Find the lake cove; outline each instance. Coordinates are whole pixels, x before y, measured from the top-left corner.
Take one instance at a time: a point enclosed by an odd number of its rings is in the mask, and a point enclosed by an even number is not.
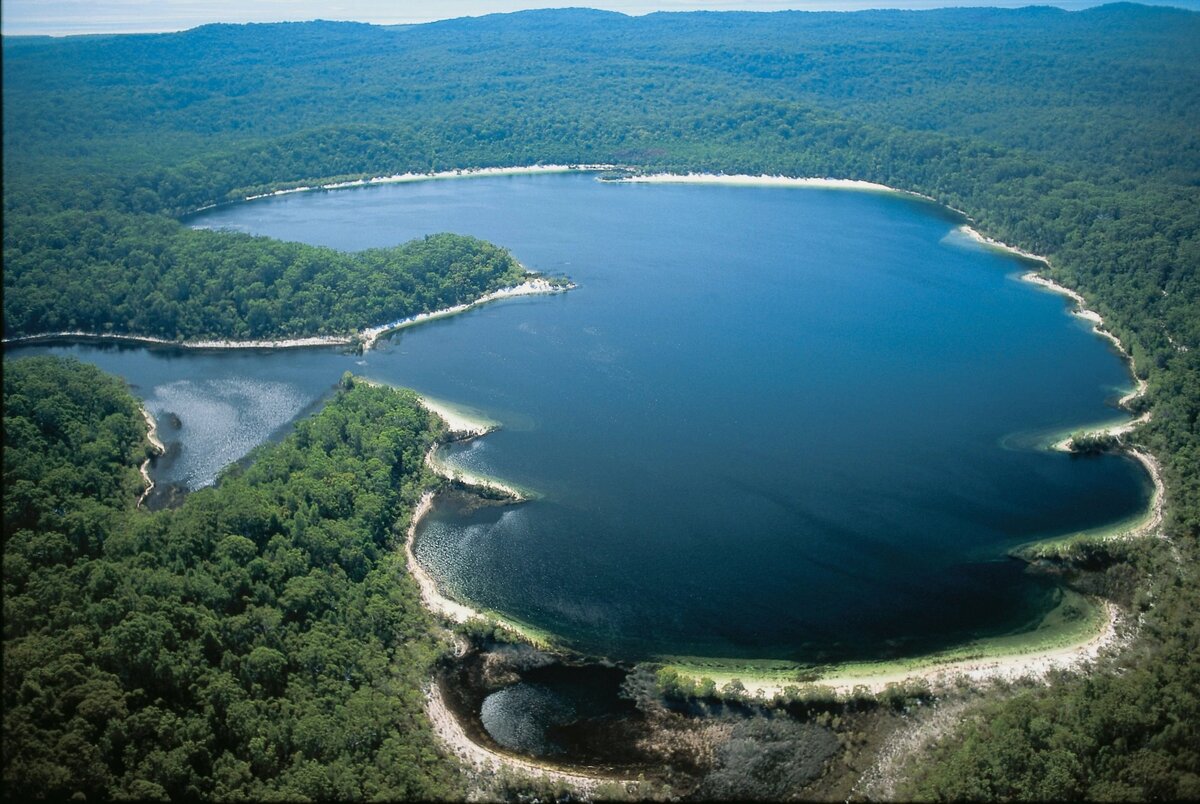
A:
[[[533,271],[568,274],[580,287],[564,295],[506,300],[398,333],[361,357],[330,349],[220,352],[85,344],[10,347],[6,353],[69,352],[129,379],[157,419],[172,457],[155,480],[194,488],[319,404],[346,370],[479,412],[503,429],[442,451],[451,466],[535,493],[519,506],[481,507],[442,498],[417,531],[416,555],[446,594],[543,632],[565,647],[624,660],[678,657],[813,664],[902,658],[1033,630],[1050,613],[1058,635],[1092,619],[1050,578],[1006,556],[1016,546],[1136,519],[1149,503],[1152,483],[1138,463],[1120,456],[1077,457],[1045,448],[1062,433],[1121,417],[1112,405],[1133,382],[1121,358],[1056,296],[1019,280],[1030,264],[979,245],[958,231],[961,221],[933,204],[896,194],[812,188],[613,184],[577,175],[491,177],[294,194],[208,210],[189,222],[349,249],[389,245],[443,230],[473,235],[503,245]]]

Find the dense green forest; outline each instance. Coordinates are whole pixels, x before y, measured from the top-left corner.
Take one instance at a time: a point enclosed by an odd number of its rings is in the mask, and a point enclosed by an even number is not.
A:
[[[135,798],[424,799],[457,795],[452,767],[438,752],[423,712],[422,686],[437,651],[429,621],[394,543],[423,483],[423,457],[437,427],[411,393],[348,383],[333,401],[282,443],[259,449],[247,470],[228,469],[217,487],[191,494],[178,510],[151,513],[133,508],[141,481],[135,465],[145,457],[145,423],[124,384],[87,364],[51,358],[27,358],[4,364],[4,786],[10,798]]]
[[[155,336],[170,339],[259,339],[348,334],[417,314],[468,302],[498,288],[521,283],[525,272],[510,254],[495,246],[463,235],[438,234],[400,246],[351,253],[235,233],[186,229],[167,219],[149,215],[121,216],[114,219],[69,213],[13,231],[5,263],[5,334],[11,336],[64,331]]]
[[[1200,589],[1194,579],[1200,516],[1200,13],[1121,4],[1082,11],[962,9],[923,12],[655,14],[637,18],[584,10],[535,12],[396,28],[340,23],[210,26],[172,35],[4,39],[4,302],[6,335],[78,326],[130,332],[140,311],[122,299],[159,297],[176,318],[155,331],[188,337],[232,324],[249,335],[266,312],[276,333],[310,333],[327,307],[358,311],[352,278],[323,292],[303,280],[305,264],[371,274],[395,256],[341,255],[222,232],[190,232],[177,219],[191,210],[272,188],[409,171],[540,163],[608,162],[644,170],[711,171],[833,176],[880,182],[929,195],[969,215],[981,232],[1051,258],[1051,276],[1081,291],[1132,352],[1154,418],[1133,436],[1162,459],[1168,497],[1163,541],[1095,547],[1087,561],[1116,577],[1139,571],[1134,615],[1144,621],[1138,642],[1111,667],[997,700],[918,773],[910,795],[951,797],[1195,797],[1200,763],[1200,659],[1195,655]],[[207,285],[237,278],[222,315],[208,320]],[[511,267],[479,244],[469,245],[492,268],[468,271],[484,283]],[[276,284],[291,271],[302,278],[287,289],[315,299],[293,310]]]

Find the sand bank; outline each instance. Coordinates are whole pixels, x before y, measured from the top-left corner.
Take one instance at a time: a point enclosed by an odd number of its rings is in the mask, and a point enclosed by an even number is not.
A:
[[[934,689],[951,687],[960,678],[976,683],[985,683],[997,680],[1042,679],[1052,671],[1078,669],[1095,660],[1104,650],[1120,643],[1119,628],[1122,621],[1119,609],[1112,603],[1104,602],[1104,622],[1099,632],[1083,643],[1032,650],[1028,652],[951,661],[919,668],[864,673],[851,668],[833,673],[819,683],[845,695],[861,685],[876,693],[883,691],[888,685],[913,681],[924,681]]]
[[[1097,436],[1120,437],[1124,436],[1151,420],[1151,413],[1147,411],[1134,418],[1088,428],[1083,428],[1082,432],[1087,435]],[[1056,451],[1072,452],[1074,448],[1074,436],[1066,436],[1054,442],[1050,447]],[[1130,397],[1128,393],[1123,399]]]
[[[482,616],[480,612],[451,600],[440,593],[433,578],[427,573],[417,560],[413,551],[416,530],[421,520],[432,507],[434,492],[426,490],[412,514],[404,545],[405,554],[409,571],[418,584],[422,601],[427,609],[455,623],[463,623]]]
[[[258,349],[311,347],[345,345],[352,343],[355,336],[319,336],[300,338],[257,340],[233,340],[229,339],[181,341],[146,335],[102,333],[73,330],[6,338],[1,342],[6,345],[65,339],[81,339],[169,346],[188,349]]]
[[[1086,300],[1077,292],[1031,271],[1022,275],[1021,279],[1058,294],[1066,296],[1076,303],[1072,314],[1091,323],[1093,332],[1103,338],[1110,341],[1127,360],[1131,360],[1124,346],[1116,336],[1104,328],[1102,315],[1086,307]],[[1145,392],[1146,384],[1135,376],[1136,387],[1134,391],[1122,398],[1121,405],[1126,405],[1135,398]],[[1045,262],[1044,258],[1032,257]]]
[[[478,771],[493,773],[504,767],[534,777],[542,776],[551,781],[569,784],[585,797],[594,795],[599,784],[609,782],[632,784],[636,783],[566,772],[538,764],[529,760],[493,751],[472,741],[447,706],[439,686],[434,682],[425,689],[426,708],[436,735],[449,750],[463,762]]]
[[[141,411],[147,426],[147,439],[150,443],[160,455],[166,453],[166,448],[162,441],[158,438],[157,431],[157,424],[155,419],[145,407],[141,407]]]
[[[614,183],[676,184],[692,184],[773,187],[803,187],[860,190],[878,192],[900,193],[927,198],[918,194],[876,183],[858,180],[814,177],[797,177],[737,174],[733,175],[702,173],[679,174],[659,173],[660,174],[638,175],[610,180]]]
[[[247,340],[220,339],[177,341],[154,336],[86,332],[75,330],[6,338],[0,342],[6,345],[64,339],[82,339],[169,346],[188,349],[260,349],[305,348],[349,345],[356,342],[363,344],[364,350],[369,349],[383,334],[437,319],[455,315],[493,301],[514,297],[560,293],[576,287],[572,284],[557,285],[541,277],[534,277],[518,285],[493,291],[470,302],[416,315],[377,327],[367,328],[351,335],[306,337],[281,339]]]
[[[992,655],[954,657],[953,651],[941,659],[936,655],[907,662],[847,664],[833,668],[816,679],[799,681],[782,673],[755,677],[753,673],[709,672],[683,666],[675,666],[681,673],[697,680],[702,677],[712,678],[719,688],[736,678],[750,695],[769,700],[789,687],[818,687],[846,697],[863,690],[874,694],[884,692],[888,686],[924,681],[933,692],[948,691],[963,681],[984,684],[999,680],[1044,679],[1051,671],[1081,669],[1096,659],[1105,651],[1124,642],[1123,620],[1119,609],[1113,604],[1104,602],[1099,627],[1085,641],[1062,645],[1046,645]]]
[[[459,467],[442,460],[434,449],[427,453],[426,464],[434,473],[446,479],[483,492],[496,493],[508,498],[512,502],[521,502],[529,500],[529,496],[513,486],[494,479],[474,474]]]
[[[492,301],[520,296],[554,294],[566,291],[575,287],[573,284],[557,285],[542,277],[534,277],[518,285],[500,289],[484,295],[470,302],[430,312],[415,315],[386,324],[361,331],[357,337],[361,341],[364,351],[369,350],[382,335],[433,320],[455,315]]]
[[[410,572],[418,584],[422,600],[427,609],[455,623],[463,623],[471,619],[488,619],[483,612],[453,600],[442,594],[432,576],[424,569],[416,558],[414,549],[416,532],[421,521],[432,508],[435,492],[429,490],[424,492],[412,514],[404,543],[404,550]],[[464,438],[478,437],[499,428],[497,423],[480,418],[468,417],[444,403],[435,402],[425,397],[419,397],[422,406],[442,419],[450,432]],[[434,443],[426,453],[425,462],[436,475],[469,485],[507,494],[515,503],[525,499],[517,490],[498,482],[466,475],[438,460],[436,455],[441,445]],[[500,619],[501,626],[516,633],[521,633],[520,628]]]
[[[1015,255],[1025,259],[1049,265],[1049,261],[1047,258],[1007,244],[981,234],[969,224],[963,224],[957,230],[972,240],[987,247]],[[960,214],[965,214],[960,211],[956,210]],[[1038,275],[1031,272],[1034,277]]]
[[[575,172],[595,172],[613,169],[613,165],[599,164],[579,164],[577,165],[540,165],[505,167],[475,168],[419,173],[412,172],[337,182],[319,183],[246,196],[243,200],[248,201],[297,193],[321,190],[332,190],[383,184],[404,183],[459,178],[485,177]]]
[[[1165,538],[1165,534],[1161,532],[1160,527],[1163,521],[1165,501],[1165,487],[1162,477],[1161,467],[1157,459],[1150,453],[1139,449],[1129,449],[1127,453],[1140,462],[1144,466],[1151,477],[1154,488],[1148,517],[1139,525],[1122,533],[1115,533],[1109,538],[1140,538],[1151,535],[1157,535],[1161,538]]]
[[[147,426],[147,432],[146,437],[157,455],[163,455],[166,451],[165,444],[157,437],[157,422],[143,405],[141,412]],[[155,486],[148,469],[154,457],[147,457],[140,466],[139,470],[145,484],[145,489],[138,499],[137,506],[141,506],[152,491]]]
[[[428,396],[418,395],[419,402],[425,409],[439,417],[446,425],[448,434],[452,439],[461,440],[482,436],[499,428],[499,423],[480,414]]]
[[[447,402],[418,395],[419,402],[427,410],[440,418],[446,426],[448,436],[453,440],[467,440],[485,435],[498,429],[501,425],[476,413],[468,412]],[[526,501],[528,496],[516,488],[497,480],[473,474],[442,460],[438,456],[440,445],[435,444],[426,454],[425,463],[436,475],[467,486],[489,492],[497,492],[510,498],[512,502]]]

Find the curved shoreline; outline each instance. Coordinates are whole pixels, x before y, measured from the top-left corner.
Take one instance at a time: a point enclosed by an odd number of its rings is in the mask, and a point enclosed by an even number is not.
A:
[[[1053,293],[1065,296],[1075,302],[1071,314],[1090,323],[1093,334],[1109,341],[1129,366],[1135,387],[1116,402],[1120,408],[1127,410],[1132,403],[1146,394],[1149,384],[1135,374],[1132,356],[1118,337],[1104,328],[1104,319],[1100,314],[1086,306],[1087,302],[1081,294],[1031,270],[1021,275],[1021,279]],[[1128,529],[1109,534],[1106,538],[1140,538],[1151,534],[1162,524],[1164,513],[1165,486],[1159,461],[1147,451],[1126,445],[1120,450],[1139,462],[1151,478],[1153,489],[1148,515],[1143,522]],[[1153,414],[1147,410],[1140,415],[1122,423],[1104,425],[1081,431],[1083,435],[1094,436],[1123,437],[1151,420]],[[1050,446],[1054,450],[1074,453],[1074,436],[1068,436]],[[1044,258],[1035,258],[1042,260],[1048,267],[1049,261]],[[1023,252],[1017,251],[1024,256],[1033,256]]]
[[[162,455],[166,453],[165,445],[157,436],[157,422],[144,405],[140,409],[147,426],[146,438],[157,455]],[[149,468],[154,456],[148,456],[139,467],[139,471],[144,481],[146,487],[137,500],[136,505],[139,509],[156,486],[150,475]]]
[[[456,602],[441,594],[434,580],[417,560],[413,548],[416,530],[420,522],[432,507],[435,491],[425,491],[412,513],[404,542],[404,550],[409,572],[418,584],[421,600],[428,610],[454,623],[461,624],[471,619],[482,617],[481,612]]]
[[[1044,678],[1050,670],[1076,668],[1096,658],[1104,649],[1118,641],[1117,632],[1122,617],[1114,604],[1104,602],[1104,623],[1084,641],[1071,645],[999,654],[989,657],[938,662],[937,656],[915,658],[913,667],[889,671],[839,675],[836,669],[810,684],[847,695],[862,687],[876,694],[893,684],[917,681],[940,684],[960,678],[982,683],[1003,679],[1030,677]],[[704,174],[655,174],[611,180],[615,183],[653,183],[718,184],[744,186],[827,188],[896,193],[940,203],[926,195],[870,182],[844,179]],[[1021,278],[1045,289],[1062,293],[1076,302],[1074,314],[1092,323],[1094,332],[1112,342],[1131,367],[1135,389],[1122,397],[1119,404],[1123,407],[1146,392],[1146,384],[1132,372],[1132,359],[1118,339],[1102,327],[1103,317],[1086,307],[1086,302],[1080,294],[1030,271]],[[1163,484],[1157,459],[1142,450],[1127,448],[1126,452],[1141,463],[1151,477],[1155,490],[1147,520],[1121,535],[1128,538],[1144,536],[1160,526],[1164,501]],[[1049,266],[1049,259],[983,236],[966,222],[958,229],[979,244]],[[737,676],[749,692],[770,696],[793,684],[749,676]],[[1112,427],[1123,434],[1147,420],[1149,413],[1135,419]],[[970,217],[957,210],[952,210],[969,221]],[[520,629],[504,623],[519,634]],[[699,676],[684,672],[697,681]]]
[[[573,283],[557,285],[542,277],[538,276],[527,280],[519,285],[499,289],[483,295],[472,301],[439,310],[418,314],[375,327],[363,329],[352,338],[361,341],[364,352],[372,348],[381,336],[429,321],[459,314],[492,301],[520,296],[541,295],[550,295],[565,292],[576,287]]]
[[[690,184],[767,187],[801,187],[835,189],[846,189],[863,191],[893,193],[913,196],[932,201],[930,197],[914,192],[863,180],[822,177],[791,177],[779,175],[722,174],[702,173],[675,174],[669,173],[656,173],[631,176],[607,180],[611,183],[650,184]]]
[[[1108,646],[1116,643],[1121,614],[1115,605],[1105,601],[1106,620],[1100,630],[1081,644],[1025,653],[1002,654],[979,660],[961,660],[938,664],[935,656],[915,658],[912,669],[841,676],[836,670],[809,683],[842,694],[851,694],[860,687],[877,694],[889,685],[917,681],[938,684],[964,677],[976,682],[1033,677],[1044,678],[1050,670],[1076,668],[1096,658]],[[834,188],[875,192],[890,192],[935,202],[966,219],[957,229],[978,244],[1050,267],[1049,259],[983,235],[973,227],[973,219],[963,211],[952,208],[924,194],[861,180],[696,173],[682,174],[660,173],[612,180],[616,182],[731,185],[736,186]],[[1076,302],[1071,314],[1090,322],[1094,333],[1111,342],[1128,365],[1136,387],[1117,402],[1123,409],[1146,393],[1147,385],[1134,371],[1132,356],[1117,337],[1103,327],[1103,317],[1089,307],[1081,294],[1030,270],[1020,278],[1052,292],[1063,294]],[[1159,461],[1147,452],[1127,445],[1122,451],[1140,462],[1152,479],[1154,490],[1147,518],[1140,524],[1116,534],[1117,538],[1140,538],[1158,529],[1163,519],[1164,488]],[[783,683],[751,675],[737,678],[750,693],[770,697],[797,683]],[[1149,411],[1130,421],[1085,432],[1122,436],[1150,419]],[[1071,452],[1070,438],[1053,446]],[[697,674],[685,669],[681,674],[699,682]]]
[[[979,245],[998,250],[1049,267],[1051,262],[1048,258],[988,237],[974,228],[972,219],[964,211],[947,206],[929,195],[864,180],[773,175],[691,173],[685,174],[657,173],[610,180],[614,183],[691,184],[762,187],[823,188],[892,193],[914,197],[939,204],[967,221],[957,227],[958,231]],[[1117,405],[1124,410],[1147,392],[1147,383],[1135,374],[1131,355],[1117,336],[1104,328],[1104,319],[1099,313],[1089,308],[1086,300],[1081,294],[1033,271],[1026,271],[1020,278],[1045,290],[1066,296],[1076,303],[1071,314],[1092,324],[1092,332],[1112,344],[1128,364],[1136,387],[1118,400]],[[1155,490],[1150,507],[1149,521],[1134,531],[1141,536],[1156,527],[1162,522],[1163,481],[1158,461],[1146,452],[1126,447],[1125,452],[1141,463],[1151,477]],[[1088,429],[1083,427],[1082,432],[1089,435],[1124,436],[1150,420],[1152,414],[1148,411],[1125,422]],[[1068,437],[1051,445],[1055,450],[1072,452],[1072,439]]]
[[[1124,618],[1116,604],[1105,602],[1103,606],[1103,622],[1098,632],[1081,644],[1039,648],[1027,651],[938,661],[937,656],[915,658],[911,667],[890,666],[885,661],[874,670],[870,663],[842,665],[843,671],[836,667],[824,676],[810,681],[766,678],[720,671],[703,674],[717,682],[718,688],[732,680],[738,680],[749,694],[767,701],[791,688],[819,688],[849,699],[864,692],[876,695],[892,687],[915,682],[925,684],[934,692],[951,690],[963,680],[979,684],[1026,679],[1042,680],[1052,671],[1079,669],[1094,661],[1108,649],[1124,645],[1129,640]],[[672,666],[683,675],[695,678],[695,673],[686,667]]]
[[[365,352],[373,347],[381,336],[429,321],[459,314],[493,301],[521,296],[550,295],[565,292],[576,287],[573,283],[557,285],[542,277],[534,277],[518,285],[502,288],[483,295],[469,302],[411,316],[375,327],[369,327],[349,335],[315,336],[281,339],[251,340],[206,340],[178,341],[150,335],[99,333],[80,331],[66,331],[9,337],[0,340],[4,346],[37,343],[46,341],[80,339],[154,345],[200,350],[233,349],[276,349],[339,346],[361,343]]]
[[[344,189],[385,184],[408,183],[449,179],[579,172],[597,172],[615,169],[612,164],[550,164],[506,167],[468,168],[420,173],[412,172],[352,180],[318,183],[256,194],[224,203],[237,203],[304,192]],[[194,210],[199,213],[224,204],[213,204]]]
[[[3,340],[5,344],[16,342],[67,337],[83,337],[144,342],[188,348],[285,348],[297,346],[345,345],[360,337],[368,349],[383,333],[462,311],[496,298],[527,293],[559,292],[567,287],[517,292],[515,288],[488,294],[471,303],[415,316],[382,326],[364,330],[356,336],[337,336],[269,341],[215,341],[182,343],[159,338],[119,335],[103,335],[79,332],[57,333]],[[620,178],[613,182],[651,183],[714,184],[777,187],[808,187],[896,193],[934,202],[970,220],[969,216],[923,194],[866,181],[846,179],[704,174],[655,174]],[[613,166],[596,165],[592,166],[539,166],[452,171],[424,174],[404,174],[282,190],[246,198],[250,199],[321,189],[337,189],[375,184],[462,177],[605,170]],[[1103,319],[1085,306],[1086,302],[1079,293],[1029,271],[1022,278],[1046,289],[1066,295],[1076,302],[1078,316],[1092,322],[1094,331],[1112,342],[1132,365],[1132,360],[1117,337],[1102,328]],[[1145,525],[1134,530],[1139,536],[1157,528],[1162,519],[1163,485],[1157,460],[1144,451],[1130,448],[1125,451],[1145,466],[1155,486],[1152,516]],[[1049,266],[1049,259],[994,240],[979,233],[968,223],[959,227],[962,232],[979,243]],[[1100,635],[1070,650],[1079,656],[1088,654],[1090,645],[1115,627],[1115,617],[1110,610],[1109,622]],[[432,501],[423,503],[414,514],[406,547],[411,559],[411,538],[420,517],[425,515]],[[1120,400],[1123,407],[1145,391],[1145,383],[1133,375],[1138,387]],[[993,675],[1005,672],[1009,665],[998,667],[999,657],[994,657],[989,666]],[[1147,415],[1119,427],[1131,429],[1147,419]],[[1071,659],[1059,655],[1068,648],[1053,651],[1055,661]],[[425,576],[435,596],[452,604],[437,593],[431,578]],[[905,678],[918,678],[922,674],[914,668]],[[430,453],[426,459],[434,470],[438,469]],[[513,489],[498,489],[511,493]]]
[[[423,492],[411,515],[403,546],[410,573],[418,584],[422,601],[428,610],[458,624],[474,619],[486,618],[484,612],[453,600],[442,594],[433,578],[417,559],[414,550],[416,531],[420,523],[432,508],[436,490],[428,489]],[[470,418],[448,408],[445,404],[438,404],[418,395],[419,402],[427,411],[440,418],[446,426],[448,434],[455,440],[465,440],[485,435],[499,428],[495,423]],[[525,499],[518,491],[498,482],[484,480],[469,475],[465,479],[461,473],[452,474],[453,470],[436,461],[435,454],[442,444],[434,443],[426,452],[424,463],[435,474],[445,479],[507,494],[514,503]],[[521,635],[520,629],[500,618],[498,625]]]
[[[426,710],[435,734],[460,761],[470,765],[478,771],[494,772],[503,768],[572,785],[585,799],[595,793],[598,786],[603,783],[636,784],[634,780],[596,776],[574,773],[495,751],[473,741],[446,703],[442,692],[437,682],[433,681],[425,689]]]
[[[574,773],[496,751],[472,740],[456,716],[447,705],[436,678],[424,688],[425,708],[435,734],[449,752],[478,772],[514,771],[570,785],[586,799],[594,794],[598,785],[605,783],[630,784],[631,780]],[[433,578],[417,559],[414,548],[417,527],[432,508],[437,491],[429,489],[424,491],[411,515],[403,545],[408,571],[418,586],[421,601],[427,610],[453,623],[461,624],[473,619],[487,619],[485,613],[443,595]],[[493,422],[468,416],[446,404],[418,396],[421,406],[444,422],[449,436],[455,440],[467,440],[485,435],[498,429],[499,425]],[[448,468],[434,460],[435,453],[442,445],[436,442],[427,451],[424,461],[429,468],[441,477],[464,482],[461,477],[451,477]],[[517,502],[524,499],[518,492],[502,484],[471,477],[475,485],[483,485],[486,489],[505,491]],[[535,643],[536,639],[508,620],[493,617],[497,626]]]

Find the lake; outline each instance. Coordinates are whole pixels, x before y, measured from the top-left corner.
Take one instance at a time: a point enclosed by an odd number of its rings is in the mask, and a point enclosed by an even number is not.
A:
[[[532,270],[567,274],[580,286],[565,295],[511,299],[404,331],[361,357],[333,349],[221,352],[83,344],[10,348],[6,354],[70,353],[127,378],[160,421],[172,453],[157,480],[193,488],[211,482],[218,470],[320,405],[346,370],[471,408],[504,425],[498,433],[448,449],[449,459],[474,473],[500,478],[537,493],[533,502],[500,508],[437,505],[418,533],[417,556],[449,594],[552,634],[576,650],[628,660],[688,656],[827,662],[912,655],[1033,627],[1061,598],[1057,582],[1006,556],[1016,545],[1113,523],[1146,508],[1152,489],[1143,468],[1122,456],[1074,457],[1043,448],[1051,435],[1122,416],[1112,404],[1132,383],[1120,356],[1068,312],[1066,300],[1018,280],[1029,264],[969,241],[947,210],[902,195],[808,188],[613,184],[571,174],[474,178],[279,196],[205,211],[188,222],[347,249],[390,245],[442,230],[470,234],[501,244]]]

